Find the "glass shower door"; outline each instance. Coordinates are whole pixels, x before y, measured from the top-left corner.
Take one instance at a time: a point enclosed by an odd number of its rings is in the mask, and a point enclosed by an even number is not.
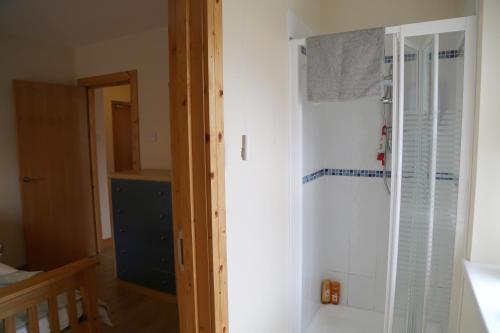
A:
[[[422,332],[424,321],[425,296],[429,277],[429,259],[432,249],[432,213],[433,209],[432,190],[433,181],[432,177],[433,151],[435,144],[435,138],[433,125],[436,112],[432,107],[433,73],[434,69],[429,59],[433,52],[433,37],[421,47],[417,41],[405,40],[404,97],[403,136],[402,157],[402,169],[400,215],[398,251],[398,260],[395,299],[394,321],[393,328],[394,332]]]
[[[412,333],[430,332],[443,333],[448,332],[448,325],[454,257],[460,163],[461,127],[462,114],[463,60],[447,56],[463,54],[463,31],[447,33],[415,36],[403,38],[404,43],[400,52],[405,54],[400,59],[400,65],[402,81],[400,97],[400,151],[401,159],[398,177],[400,183],[397,246],[397,258],[392,321],[390,326],[391,332]]]

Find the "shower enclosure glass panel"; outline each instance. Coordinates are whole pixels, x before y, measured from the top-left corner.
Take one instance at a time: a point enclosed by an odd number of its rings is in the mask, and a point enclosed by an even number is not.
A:
[[[460,157],[463,75],[463,32],[448,33],[409,37],[404,39],[404,104],[402,126],[403,130],[402,147],[401,195],[400,204],[398,250],[392,332],[448,332],[448,327],[457,215],[458,179],[460,168]]]

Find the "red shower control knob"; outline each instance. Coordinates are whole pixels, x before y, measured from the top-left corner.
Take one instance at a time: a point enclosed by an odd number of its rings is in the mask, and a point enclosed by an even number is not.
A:
[[[385,163],[385,153],[378,153],[377,155],[377,159],[379,162],[380,160],[383,166]]]

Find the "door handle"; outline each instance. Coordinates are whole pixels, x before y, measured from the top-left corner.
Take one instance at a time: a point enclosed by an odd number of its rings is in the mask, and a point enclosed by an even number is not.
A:
[[[36,177],[30,177],[27,176],[23,177],[23,182],[26,183],[30,183],[39,181],[43,179],[44,178]]]
[[[184,271],[184,238],[183,233],[181,230],[178,235],[177,244],[178,242],[178,262],[180,270],[180,271]]]

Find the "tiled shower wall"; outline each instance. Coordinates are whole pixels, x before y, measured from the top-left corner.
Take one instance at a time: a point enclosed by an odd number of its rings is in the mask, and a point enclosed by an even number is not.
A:
[[[386,191],[381,176],[382,168],[376,157],[382,123],[382,105],[378,99],[372,98],[354,102],[313,104],[303,103],[303,174],[308,175],[324,168],[343,169],[342,176],[340,170],[323,171],[318,178],[305,182],[303,188],[304,208],[303,222],[304,246],[303,268],[304,304],[304,321],[306,325],[319,305],[320,284],[322,279],[333,279],[341,282],[341,303],[358,308],[383,312],[384,308],[386,279],[390,197]]]

